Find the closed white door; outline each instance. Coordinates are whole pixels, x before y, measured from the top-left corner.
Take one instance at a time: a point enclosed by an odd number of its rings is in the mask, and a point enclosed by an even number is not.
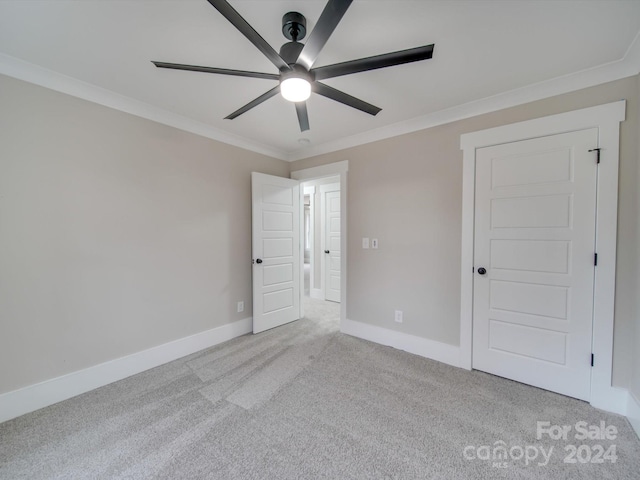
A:
[[[341,222],[340,213],[340,190],[335,191],[326,191],[324,194],[324,234],[325,238],[324,243],[324,280],[325,300],[336,302],[341,302],[341,259],[340,244],[341,246],[340,231]]]
[[[597,128],[479,149],[476,153],[476,194],[474,272],[473,368],[580,399],[589,400],[590,390],[595,241],[597,164],[595,152],[588,152],[599,144]]]
[[[256,333],[285,324],[300,318],[300,208],[301,202],[299,181],[253,172],[252,177],[252,239],[253,261],[253,332]]]

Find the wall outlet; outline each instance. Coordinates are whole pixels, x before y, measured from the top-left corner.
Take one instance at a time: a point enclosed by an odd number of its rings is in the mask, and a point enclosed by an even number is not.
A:
[[[404,322],[403,321],[403,311],[399,310],[395,310],[395,314],[394,318],[395,322],[400,323]]]
[[[369,238],[365,237],[363,237],[362,240],[362,248],[364,249],[368,249],[369,247]]]
[[[239,313],[244,311],[244,301],[238,301],[237,304],[237,312]]]
[[[375,238],[371,240],[371,248],[374,249],[378,249],[378,239]]]

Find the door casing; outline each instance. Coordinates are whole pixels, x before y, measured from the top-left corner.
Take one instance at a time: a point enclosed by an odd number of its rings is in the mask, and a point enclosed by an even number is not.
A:
[[[595,276],[594,301],[593,351],[595,358],[591,379],[591,405],[606,410],[623,414],[626,410],[627,395],[625,390],[612,386],[614,306],[615,292],[618,184],[620,122],[625,120],[626,100],[616,102],[470,133],[461,136],[460,145],[463,151],[461,285],[460,342],[460,366],[471,370],[472,361],[474,237],[475,195],[475,173],[476,149],[496,145],[591,128],[598,128],[598,146],[600,150],[600,163],[597,182],[597,200],[596,251],[598,255],[598,264]]]
[[[348,298],[347,293],[347,219],[348,213],[347,208],[348,182],[347,184],[348,164],[348,160],[295,171],[291,172],[290,177],[303,182],[307,180],[312,180],[325,177],[340,176],[341,200],[341,293],[340,311],[341,327],[346,319],[347,305]],[[302,289],[302,295],[305,290]]]

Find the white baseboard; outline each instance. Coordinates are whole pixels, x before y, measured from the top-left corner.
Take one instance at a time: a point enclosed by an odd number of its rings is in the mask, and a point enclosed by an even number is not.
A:
[[[610,387],[596,388],[592,388],[590,401],[589,402],[593,407],[610,412],[616,413],[622,415],[626,415],[628,410],[628,397],[629,393],[626,389],[617,387],[609,386]]]
[[[344,319],[341,323],[341,332],[353,336],[384,345],[393,347],[417,355],[454,366],[460,367],[460,351],[459,347],[388,329],[348,319]]]
[[[628,397],[627,416],[632,426],[639,438],[640,438],[640,401],[633,393],[629,392]]]
[[[314,288],[310,289],[310,297],[316,299],[324,300],[324,295],[322,289],[319,289]]]
[[[0,423],[122,379],[240,336],[252,331],[252,317],[241,320],[186,337],[94,366],[0,395]]]

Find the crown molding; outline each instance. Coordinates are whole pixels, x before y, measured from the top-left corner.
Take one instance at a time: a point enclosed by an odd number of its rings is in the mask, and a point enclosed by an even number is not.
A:
[[[623,56],[623,61],[626,61],[632,69],[635,67],[635,72],[636,74],[640,73],[640,30],[627,50],[624,57]]]
[[[22,60],[5,54],[0,53],[0,73],[21,80],[127,113],[217,141],[282,160],[288,160],[286,152],[252,140],[220,130],[201,122],[117,93]]]
[[[622,59],[585,70],[530,85],[446,109],[351,136],[289,152],[217,129],[204,123],[119,94],[19,59],[0,53],[0,73],[12,77],[163,124],[224,143],[265,155],[290,162],[350,148],[468,118],[505,109],[636,75],[640,73],[640,31],[638,33]]]
[[[319,155],[346,149],[373,142],[485,114],[590,87],[632,76],[640,73],[640,33],[639,31],[622,59],[595,67],[509,91],[408,120],[333,141],[290,152],[286,159],[291,162]]]

